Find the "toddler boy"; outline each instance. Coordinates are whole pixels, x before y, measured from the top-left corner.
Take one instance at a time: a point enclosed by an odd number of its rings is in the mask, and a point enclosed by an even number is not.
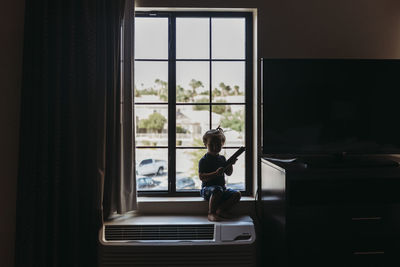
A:
[[[241,197],[241,192],[225,187],[225,179],[224,174],[231,175],[233,171],[233,167],[232,166],[235,162],[226,167],[226,158],[219,153],[226,139],[222,129],[223,128],[217,127],[217,129],[212,129],[206,132],[203,137],[203,142],[208,151],[199,161],[199,177],[202,182],[202,188],[200,193],[203,198],[209,202],[208,219],[211,221],[219,221],[225,218],[231,217],[227,212],[234,204],[238,203]]]

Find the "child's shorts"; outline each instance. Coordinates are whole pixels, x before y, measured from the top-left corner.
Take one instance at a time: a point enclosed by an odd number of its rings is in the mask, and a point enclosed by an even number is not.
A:
[[[238,191],[228,188],[224,187],[226,186],[212,185],[214,186],[207,186],[203,187],[200,191],[200,195],[206,200],[209,201],[209,200],[211,196],[215,191],[219,191],[222,192],[221,200],[224,201],[230,198],[234,193],[238,192]]]

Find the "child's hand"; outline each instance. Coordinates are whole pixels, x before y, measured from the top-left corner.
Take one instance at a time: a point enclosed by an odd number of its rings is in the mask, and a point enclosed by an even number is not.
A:
[[[234,161],[228,165],[227,164],[227,168],[229,168],[233,166],[237,161],[239,159],[235,158],[237,159],[234,159]]]
[[[222,167],[218,168],[215,172],[216,175],[219,176],[223,175],[224,169],[225,168]]]

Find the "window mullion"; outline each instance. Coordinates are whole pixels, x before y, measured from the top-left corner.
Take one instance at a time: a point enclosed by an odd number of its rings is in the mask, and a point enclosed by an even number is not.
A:
[[[245,192],[249,194],[252,192],[253,182],[253,170],[252,166],[253,158],[253,138],[252,134],[253,118],[253,59],[253,43],[252,36],[253,26],[251,20],[252,17],[250,15],[246,15],[245,19],[246,23],[245,36],[246,40],[245,41],[245,74],[245,108],[246,112],[245,119],[245,133],[246,155],[245,162],[247,167],[245,170]]]
[[[168,63],[168,119],[168,156],[169,154],[168,163],[168,193],[174,194],[176,191],[176,152],[175,148],[176,144],[176,83],[176,16],[170,13],[169,20],[169,32]]]
[[[212,18],[210,15],[209,22],[209,123],[210,123],[209,127],[211,130],[212,126]]]

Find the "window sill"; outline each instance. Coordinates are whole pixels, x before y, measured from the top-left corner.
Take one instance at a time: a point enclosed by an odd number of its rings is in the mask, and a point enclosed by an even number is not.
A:
[[[163,202],[161,203],[170,202],[174,203],[177,202],[195,202],[193,203],[201,202],[205,202],[204,198],[198,197],[137,197],[138,203],[144,202],[158,204],[156,203]],[[244,196],[242,196],[241,201],[254,201],[255,199],[254,197]]]
[[[189,214],[193,215],[198,214],[207,214],[208,210],[208,202],[200,197],[138,197],[138,207],[137,214],[171,214],[169,215],[177,214]],[[253,197],[244,196],[242,198],[237,206],[233,208],[232,212],[239,215],[250,215],[254,212],[255,202],[255,198]]]

